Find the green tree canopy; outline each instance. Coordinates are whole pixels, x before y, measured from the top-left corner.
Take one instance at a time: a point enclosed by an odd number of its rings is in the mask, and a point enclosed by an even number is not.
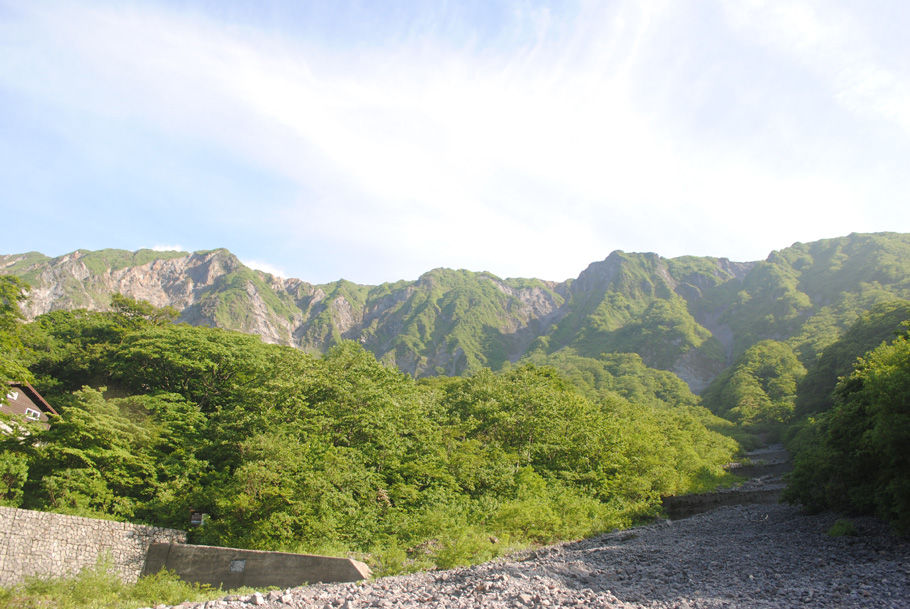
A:
[[[24,438],[6,438],[0,447],[0,503],[181,527],[191,507],[209,513],[209,523],[191,533],[196,542],[310,552],[371,552],[384,569],[456,564],[491,556],[514,543],[539,542],[584,535],[632,522],[657,510],[661,495],[701,489],[725,476],[721,466],[732,458],[736,443],[708,428],[711,416],[671,373],[647,369],[638,355],[593,361],[602,376],[582,393],[553,367],[521,364],[499,373],[480,368],[472,377],[418,381],[380,362],[360,344],[343,341],[319,357],[236,332],[162,322],[145,304],[122,300],[118,312],[54,312],[26,325],[24,349],[43,386],[49,387],[62,414],[48,429]],[[76,385],[87,378],[96,388]],[[576,368],[586,373],[587,358]]]
[[[15,276],[0,275],[0,384],[5,386],[8,381],[31,381],[33,377],[30,371],[26,367],[26,355],[23,351],[23,347],[21,339],[21,328],[23,317],[19,304],[24,300],[29,285]],[[5,390],[0,395],[0,400],[5,399]]]
[[[746,426],[767,424],[786,423],[792,418],[797,392],[797,383],[806,373],[805,367],[800,363],[792,349],[786,343],[766,339],[747,349],[734,365],[721,374],[704,393],[703,398],[705,405],[716,414]]]
[[[836,341],[824,350],[818,360],[809,369],[805,377],[800,381],[795,413],[803,418],[829,409],[833,403],[833,393],[839,378],[849,374],[858,358],[884,341],[890,341],[901,331],[904,323],[910,319],[910,301],[902,300],[895,300],[878,304],[860,316],[858,320]]]
[[[194,493],[193,477],[203,466],[195,460],[194,452],[200,441],[203,419],[198,409],[178,395],[137,396],[108,400],[100,390],[85,388],[76,393],[59,418],[54,419],[49,429],[23,438],[7,438],[4,445],[7,452],[27,455],[29,460],[28,481],[25,486],[23,507],[46,509],[78,515],[154,521],[181,525],[189,505],[174,506]]]
[[[898,529],[905,532],[910,531],[910,434],[910,335],[905,334],[890,343],[883,343],[857,362],[852,373],[838,383],[834,396],[835,406],[822,415],[804,431],[800,447],[784,498],[802,504],[811,510],[832,509],[862,513],[874,513],[893,522]]]
[[[156,325],[160,325],[173,322],[179,317],[179,312],[171,306],[167,306],[159,308],[146,301],[134,299],[118,293],[111,295],[111,305],[113,310],[119,314],[125,319],[135,322],[139,322],[143,321]]]

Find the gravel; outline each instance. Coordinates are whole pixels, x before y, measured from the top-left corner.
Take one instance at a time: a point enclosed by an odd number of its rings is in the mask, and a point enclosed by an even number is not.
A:
[[[670,608],[674,609],[831,607],[910,608],[910,540],[895,537],[884,523],[870,518],[852,519],[858,535],[832,538],[826,534],[837,517],[829,514],[809,516],[787,505],[743,505],[726,507],[681,520],[663,522],[514,555],[508,558],[472,567],[383,578],[354,584],[316,585],[268,593],[181,605],[185,609],[246,609],[256,606],[268,609],[459,608],[581,607],[590,608]]]

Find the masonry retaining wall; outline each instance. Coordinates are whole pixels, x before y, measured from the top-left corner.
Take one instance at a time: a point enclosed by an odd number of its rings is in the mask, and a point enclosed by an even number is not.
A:
[[[153,543],[186,543],[186,531],[96,519],[4,507],[0,507],[0,585],[7,586],[22,582],[26,576],[62,576],[76,574],[84,567],[94,565],[99,557],[107,555],[112,560],[114,569],[126,582],[135,582],[142,571],[149,546]]]

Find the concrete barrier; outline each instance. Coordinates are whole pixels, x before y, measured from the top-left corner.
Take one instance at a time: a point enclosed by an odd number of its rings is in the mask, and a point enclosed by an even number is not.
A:
[[[150,545],[142,575],[154,574],[163,568],[174,571],[180,578],[188,582],[208,584],[228,589],[247,586],[255,588],[273,586],[284,588],[298,586],[309,583],[350,582],[369,578],[371,574],[369,567],[361,562],[351,559],[312,555],[169,543],[158,543]]]
[[[776,484],[760,488],[725,490],[702,494],[666,497],[662,498],[663,509],[670,520],[678,520],[719,508],[734,505],[763,504],[775,504],[779,502],[784,485]]]

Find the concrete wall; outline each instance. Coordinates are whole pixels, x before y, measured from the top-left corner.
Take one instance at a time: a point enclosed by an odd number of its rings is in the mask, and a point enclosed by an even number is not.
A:
[[[674,520],[681,519],[722,507],[734,505],[761,504],[774,504],[779,503],[784,484],[774,484],[759,488],[724,490],[703,494],[668,497],[662,498],[662,506],[669,519]]]
[[[186,581],[213,585],[228,589],[244,586],[257,587],[277,586],[282,588],[299,586],[306,583],[329,582],[350,582],[369,578],[371,574],[368,566],[356,560],[321,556],[170,543],[157,543],[150,546],[143,574],[154,573],[165,567]]]
[[[364,564],[351,559],[227,548],[187,545],[185,531],[4,507],[0,507],[0,585],[7,586],[21,583],[26,576],[55,577],[73,575],[85,567],[94,566],[100,556],[110,556],[115,571],[127,582],[135,582],[141,574],[157,572],[163,567],[173,570],[186,581],[212,584],[227,589],[241,586],[262,587],[272,586],[291,587],[306,583],[355,581],[371,577],[370,569]]]
[[[58,576],[77,574],[83,567],[94,565],[100,556],[109,555],[116,571],[128,582],[135,582],[142,570],[149,546],[154,542],[186,542],[186,531],[50,513],[0,507],[0,585],[7,586],[22,582],[27,575]]]

